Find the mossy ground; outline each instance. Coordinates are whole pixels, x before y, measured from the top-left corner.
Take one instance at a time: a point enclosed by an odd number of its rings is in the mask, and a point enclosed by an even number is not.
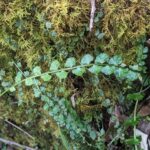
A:
[[[96,55],[100,52],[105,52],[111,56],[119,54],[123,57],[123,62],[129,65],[134,64],[138,51],[140,45],[139,41],[147,35],[150,35],[150,3],[145,0],[139,0],[134,2],[121,0],[117,0],[113,1],[109,0],[97,1],[95,18],[93,31],[89,33],[90,5],[89,1],[81,0],[49,0],[45,1],[33,0],[32,1],[28,0],[0,0],[0,68],[6,70],[6,74],[5,78],[10,80],[12,82],[17,71],[17,68],[12,68],[8,62],[22,62],[22,70],[31,69],[36,65],[41,65],[43,70],[47,70],[49,62],[53,59],[57,59],[62,62],[68,57],[75,56],[79,60],[84,54],[89,53]],[[1,118],[0,129],[0,133],[1,137],[5,137],[26,145],[33,146],[38,146],[40,149],[47,150],[53,147],[60,149],[60,145],[62,144],[57,136],[58,136],[59,129],[52,118],[42,109],[43,103],[37,99],[36,100],[32,94],[32,89],[23,87],[24,96],[20,106],[18,106],[19,99],[18,94],[14,95],[7,94],[0,98],[0,114]],[[53,91],[57,88],[62,87],[66,87],[65,97],[71,96],[76,91],[78,94],[77,111],[84,119],[91,114],[89,121],[91,124],[96,122],[98,114],[101,114],[101,104],[106,98],[111,100],[112,107],[118,102],[120,91],[127,92],[124,87],[125,83],[121,84],[112,77],[107,77],[103,75],[99,76],[99,79],[90,77],[87,73],[82,79],[75,78],[71,76],[69,80],[61,83],[56,79],[46,86],[48,91]],[[4,119],[10,120],[30,133],[35,139],[30,139],[4,121]],[[105,36],[100,40],[96,35],[97,30]],[[105,95],[99,96],[99,89],[103,89]],[[98,81],[98,85],[94,83]]]

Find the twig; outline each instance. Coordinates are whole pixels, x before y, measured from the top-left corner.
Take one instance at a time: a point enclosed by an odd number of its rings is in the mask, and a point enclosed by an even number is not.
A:
[[[36,150],[36,149],[23,145],[20,144],[12,141],[6,140],[7,139],[0,138],[0,142],[2,142],[8,145],[15,146],[19,147],[26,150]]]
[[[147,87],[141,91],[139,92],[142,93],[143,93],[150,89],[150,86]]]
[[[108,144],[109,149],[110,147],[116,139],[118,139],[121,135],[121,133],[117,134]]]
[[[11,122],[7,120],[5,120],[5,122],[11,125],[19,130],[25,134],[29,137],[33,139],[34,139],[34,137],[30,135],[30,134],[19,127]]]
[[[91,4],[91,8],[90,21],[90,27],[89,25],[90,30],[91,32],[93,28],[94,16],[96,9],[95,4],[95,0],[90,0]]]

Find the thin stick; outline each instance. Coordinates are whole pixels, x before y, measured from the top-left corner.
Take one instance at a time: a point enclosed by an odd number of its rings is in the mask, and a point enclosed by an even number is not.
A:
[[[36,149],[23,145],[20,144],[15,142],[11,141],[1,138],[0,137],[0,142],[2,142],[8,145],[20,147],[20,148],[28,150],[36,150]]]
[[[89,25],[90,30],[91,32],[93,28],[94,16],[96,9],[95,4],[95,0],[90,0],[91,4],[91,8],[90,21],[90,27]]]
[[[11,122],[7,120],[5,120],[5,122],[11,125],[25,134],[29,137],[33,139],[35,138],[32,136],[27,132],[16,125]]]

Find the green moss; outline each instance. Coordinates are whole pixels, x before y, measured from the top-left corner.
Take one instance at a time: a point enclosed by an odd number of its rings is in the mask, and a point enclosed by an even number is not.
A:
[[[104,0],[103,3],[104,15],[101,26],[102,27],[102,31],[104,32],[106,37],[107,43],[103,48],[109,51],[115,52],[116,51],[126,51],[127,54],[130,51],[134,51],[134,56],[136,53],[136,49],[134,49],[135,46],[137,41],[146,34],[149,34],[149,29],[150,25],[149,24],[150,18],[148,12],[150,8],[150,6],[146,1],[140,0],[136,2],[128,2],[121,0],[117,2],[117,1],[112,2],[110,1]]]
[[[12,84],[15,79],[15,74],[19,71],[16,66],[7,65],[9,61],[21,62],[22,66],[20,68],[21,71],[32,71],[35,66],[40,66],[44,72],[48,71],[52,60],[57,59],[60,63],[62,69],[66,59],[70,57],[75,57],[78,64],[85,54],[89,53],[96,57],[99,53],[103,52],[107,53],[110,57],[119,54],[123,57],[123,62],[128,66],[135,63],[135,59],[142,57],[143,55],[139,54],[143,49],[145,36],[150,34],[150,16],[148,12],[150,9],[150,4],[143,0],[139,0],[134,2],[121,0],[104,0],[102,1],[98,0],[96,5],[97,9],[95,14],[94,27],[93,31],[90,33],[88,28],[90,16],[90,4],[88,0],[49,0],[45,1],[37,0],[2,0],[0,4],[0,69],[6,69],[6,75],[1,82],[8,81]],[[67,78],[68,79],[60,81],[55,76],[50,83],[44,83],[41,79],[39,85],[34,87],[36,88],[41,86],[45,88],[44,94],[51,93],[60,97],[64,97],[67,99],[67,103],[71,103],[71,97],[75,94],[76,105],[75,109],[79,119],[84,120],[92,124],[92,119],[102,126],[102,121],[100,117],[102,114],[101,109],[103,101],[110,99],[113,108],[120,99],[120,93],[124,93],[128,92],[128,88],[132,88],[132,84],[124,81],[119,81],[113,76],[109,77],[105,75],[93,76],[87,73],[82,77],[76,77],[72,74],[70,72]],[[0,116],[10,120],[29,131],[34,136],[35,140],[31,141],[27,138],[14,130],[12,134],[15,141],[32,146],[36,146],[36,143],[42,149],[48,149],[54,145],[59,149],[60,145],[63,145],[60,136],[59,129],[55,122],[43,108],[44,103],[34,96],[33,89],[24,85],[23,84],[22,89],[18,86],[15,94],[9,93],[2,97],[0,97]],[[0,125],[2,135],[6,137],[10,137],[11,129],[10,132],[4,123]],[[94,144],[87,138],[85,142],[89,147],[90,141],[94,146],[97,141]],[[69,134],[65,128],[65,135],[69,138]],[[0,90],[4,91],[4,87],[0,86]],[[86,119],[87,111],[90,119]],[[76,143],[78,148],[80,147],[80,143]],[[72,109],[71,105],[68,105],[69,109]],[[102,94],[100,90],[104,91],[102,96]],[[20,93],[24,95],[19,96]]]

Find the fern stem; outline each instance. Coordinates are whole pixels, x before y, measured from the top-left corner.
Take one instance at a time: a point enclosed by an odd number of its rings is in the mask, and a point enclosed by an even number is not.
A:
[[[67,71],[79,68],[89,67],[95,64],[93,64],[92,62],[92,64],[80,65],[72,67],[60,69],[55,71],[50,71],[46,72],[36,75],[31,76],[22,80],[19,82],[15,83],[12,87],[15,87],[20,84],[24,82],[25,82],[26,79],[33,79],[41,76],[47,74],[55,74],[61,71]],[[119,66],[121,68],[125,68],[123,69],[127,68],[132,71],[139,73],[142,73],[140,71],[136,70],[134,70],[131,68]],[[11,87],[5,90],[5,91],[0,94],[0,98],[1,97],[9,91]],[[103,63],[105,64],[100,64],[100,66],[104,66],[107,64]],[[113,66],[115,65],[110,65],[110,64],[108,65]]]
[[[69,68],[65,68],[54,71],[50,71],[42,73],[42,74],[31,76],[22,80],[19,82],[15,83],[12,87],[15,87],[20,84],[24,82],[25,82],[26,79],[33,79],[41,76],[45,74],[54,74],[61,71],[67,71],[78,68],[78,67],[82,68],[85,67],[89,67],[93,65],[94,64],[89,64],[87,65],[81,65]],[[5,90],[5,91],[0,94],[0,98],[1,97],[9,91],[11,87]]]

